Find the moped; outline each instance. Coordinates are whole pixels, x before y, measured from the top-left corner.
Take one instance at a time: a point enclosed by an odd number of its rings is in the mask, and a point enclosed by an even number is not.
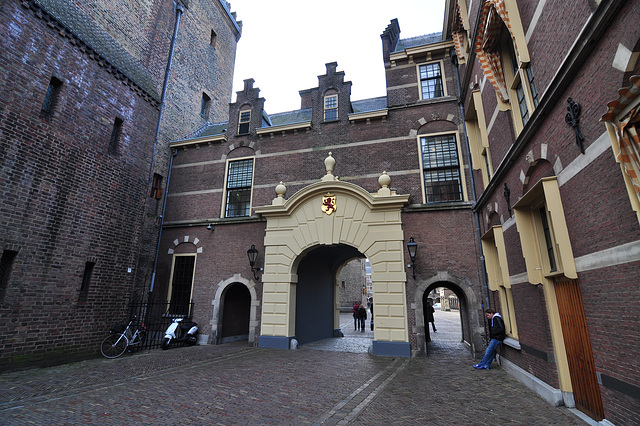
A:
[[[165,335],[162,344],[162,349],[168,349],[173,344],[179,344],[192,346],[197,344],[198,328],[197,324],[190,320],[183,318],[175,318],[165,332]]]

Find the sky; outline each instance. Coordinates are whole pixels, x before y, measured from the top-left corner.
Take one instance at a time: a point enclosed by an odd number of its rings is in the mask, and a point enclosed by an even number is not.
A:
[[[265,98],[265,111],[270,114],[300,109],[299,91],[318,87],[318,76],[326,73],[325,63],[337,62],[339,71],[345,71],[345,81],[352,81],[352,101],[366,99],[386,95],[382,46],[380,36],[394,18],[398,19],[402,39],[442,31],[444,15],[444,0],[326,0],[322,1],[300,0],[230,0],[232,12],[236,12],[237,20],[243,22],[242,35],[238,43],[234,76],[232,101],[236,101],[236,92],[243,89],[245,79],[255,79],[254,87],[260,88],[260,96]]]

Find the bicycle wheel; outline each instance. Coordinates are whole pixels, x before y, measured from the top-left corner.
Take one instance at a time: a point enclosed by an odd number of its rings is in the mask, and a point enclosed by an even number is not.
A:
[[[108,336],[104,339],[101,345],[101,354],[107,358],[116,358],[124,353],[128,345],[128,341],[126,337],[122,334],[116,333]]]

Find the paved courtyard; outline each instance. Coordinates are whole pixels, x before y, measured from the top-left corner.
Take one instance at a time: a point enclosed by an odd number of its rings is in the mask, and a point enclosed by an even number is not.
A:
[[[385,425],[430,424],[437,425],[500,425],[504,424],[539,425],[581,425],[585,422],[564,407],[553,407],[495,365],[491,371],[472,369],[473,360],[460,341],[460,328],[456,312],[436,312],[437,333],[432,334],[429,356],[425,358],[374,357],[366,353],[374,333],[354,331],[351,316],[341,318],[345,337],[302,346],[297,350],[278,350],[251,348],[240,342],[216,346],[197,346],[132,354],[113,360],[100,358],[56,367],[0,374],[0,425],[44,424],[111,424],[278,425],[328,424]]]

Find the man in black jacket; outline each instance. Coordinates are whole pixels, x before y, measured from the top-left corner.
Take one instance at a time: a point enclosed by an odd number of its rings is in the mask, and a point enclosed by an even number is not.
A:
[[[484,356],[480,363],[473,365],[474,368],[479,369],[484,369],[489,370],[495,356],[496,349],[502,342],[505,339],[506,335],[505,325],[501,315],[492,309],[487,309],[485,312],[487,319],[490,323],[489,334],[491,339]]]

